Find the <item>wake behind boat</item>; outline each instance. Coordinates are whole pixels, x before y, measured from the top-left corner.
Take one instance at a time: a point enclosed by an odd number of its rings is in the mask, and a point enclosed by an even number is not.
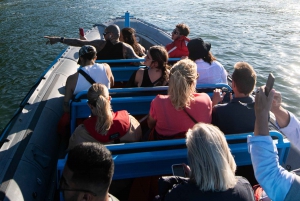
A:
[[[69,47],[59,55],[41,76],[22,101],[19,108],[1,134],[0,170],[1,188],[0,200],[54,200],[58,180],[65,162],[65,150],[66,146],[56,132],[57,124],[63,113],[64,86],[68,76],[76,72],[78,68],[78,47]],[[115,170],[114,179],[135,178],[145,176],[171,174],[171,164],[187,162],[185,139],[148,142],[144,142],[108,145],[114,157],[115,163]],[[136,31],[136,35],[139,39],[139,43],[147,49],[154,45],[165,45],[172,42],[170,34],[158,27],[139,19],[130,17],[128,12],[124,17],[119,17],[108,21],[102,24],[97,24],[90,30],[85,33],[88,40],[99,39],[107,26],[114,24],[118,25],[121,29],[125,27],[133,27]],[[114,98],[112,103],[114,110],[127,109],[132,115],[141,116],[148,114],[151,100],[159,93],[166,93],[168,87],[154,87],[152,88],[120,89],[111,89],[110,93]],[[238,166],[251,165],[250,156],[247,151],[246,136],[250,133],[226,136]],[[271,134],[276,137],[275,141],[279,150],[280,161],[293,169],[300,167],[292,158],[299,157],[292,148],[287,158],[290,144],[279,132],[275,131]],[[86,91],[77,96],[71,104],[71,130],[74,130],[76,118],[87,118],[90,112],[86,104]],[[115,81],[121,84],[127,81],[129,77],[138,67],[129,66],[125,67],[112,67],[112,71],[115,77]],[[196,86],[199,92],[211,93],[214,88],[231,87],[220,84]],[[273,116],[271,116],[270,129],[275,130]],[[100,61],[103,62],[125,62],[121,61]],[[129,60],[126,62],[132,62],[141,60]],[[235,144],[235,140],[243,140]],[[156,163],[160,163],[160,168],[157,167]],[[229,83],[232,83],[229,76]]]

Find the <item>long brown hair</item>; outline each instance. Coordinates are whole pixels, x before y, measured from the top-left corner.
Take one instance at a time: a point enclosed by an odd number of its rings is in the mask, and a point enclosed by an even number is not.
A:
[[[135,30],[132,28],[124,28],[121,30],[124,42],[132,46],[133,49],[135,53],[139,56],[143,56],[144,54],[141,49],[137,41],[136,42],[135,34]]]
[[[149,52],[151,56],[153,61],[151,62],[157,62],[158,64],[157,68],[162,70],[162,75],[160,79],[156,84],[157,86],[161,86],[165,83],[163,82],[168,82],[169,78],[169,74],[167,71],[170,67],[168,64],[168,54],[166,50],[163,46],[152,46],[151,48],[150,46]]]

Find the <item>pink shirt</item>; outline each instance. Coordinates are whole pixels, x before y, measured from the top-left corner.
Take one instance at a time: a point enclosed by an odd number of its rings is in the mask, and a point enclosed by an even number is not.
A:
[[[172,104],[170,98],[169,100],[169,95],[158,95],[151,103],[150,111],[150,115],[155,121],[156,119],[156,124],[155,128],[158,133],[162,135],[168,136],[173,135],[180,132],[186,132],[188,129],[193,127],[195,123],[193,121],[183,110],[176,110]],[[205,93],[195,93],[194,98],[195,100],[191,102],[190,108],[186,108],[186,110],[193,118],[199,122],[211,123],[212,115],[212,103],[210,97]]]

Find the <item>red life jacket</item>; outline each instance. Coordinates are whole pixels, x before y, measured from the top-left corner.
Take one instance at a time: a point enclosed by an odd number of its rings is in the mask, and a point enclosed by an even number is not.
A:
[[[175,40],[171,43],[166,46],[166,49],[168,53],[170,58],[179,58],[183,56],[189,56],[189,52],[187,47],[187,43],[191,40],[190,39],[184,36],[181,36],[181,37]]]
[[[100,142],[105,143],[117,140],[124,136],[128,131],[130,127],[130,120],[128,112],[125,110],[121,110],[123,111],[118,111],[114,113],[113,114],[113,123],[110,128],[106,135],[103,135],[99,133],[95,130],[95,126],[97,121],[97,117],[93,116],[85,120],[83,123],[86,129],[91,136]]]

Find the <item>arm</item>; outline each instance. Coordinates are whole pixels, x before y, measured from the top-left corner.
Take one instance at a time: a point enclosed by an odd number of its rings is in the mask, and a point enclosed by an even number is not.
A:
[[[269,135],[268,120],[269,111],[271,107],[275,91],[271,90],[268,97],[264,94],[264,87],[261,87],[259,93],[256,94],[255,101],[255,113],[256,117],[254,133],[255,137],[248,137],[248,145],[255,174],[257,180],[266,192],[271,199],[275,201],[279,200],[283,200],[287,194],[294,180],[294,174],[290,173],[279,165],[277,151],[272,139]]]
[[[142,59],[144,58],[140,57],[137,55],[136,54],[131,46],[125,43],[123,43],[123,57],[126,59]],[[133,63],[137,66],[142,64],[140,62],[137,62]]]
[[[110,86],[113,87],[114,85],[114,77],[111,70],[110,66],[106,63],[103,63],[104,67],[105,67],[107,76],[110,81]]]
[[[72,75],[67,78],[65,89],[64,103],[63,107],[64,105],[64,112],[70,112],[70,110],[69,103],[72,98],[75,87],[77,82],[78,74],[77,75],[76,73]]]
[[[154,118],[149,115],[148,116],[147,123],[149,128],[151,129],[155,127],[156,123],[156,121],[157,120],[153,119]]]
[[[48,44],[55,44],[59,42],[63,42],[61,43],[72,46],[81,47],[85,45],[90,45],[94,46],[97,50],[98,51],[100,51],[102,49],[106,42],[103,40],[99,39],[90,41],[86,40],[82,40],[73,38],[65,38],[62,40],[61,41],[61,37],[52,36],[54,37],[49,36],[45,36],[43,37],[48,39],[49,40],[45,43]]]
[[[288,138],[295,147],[299,150],[300,150],[300,123],[298,119],[291,113],[289,112],[281,106],[282,102],[282,100],[281,93],[275,91],[274,98],[272,104],[271,110],[274,114],[276,118],[277,126]]]

